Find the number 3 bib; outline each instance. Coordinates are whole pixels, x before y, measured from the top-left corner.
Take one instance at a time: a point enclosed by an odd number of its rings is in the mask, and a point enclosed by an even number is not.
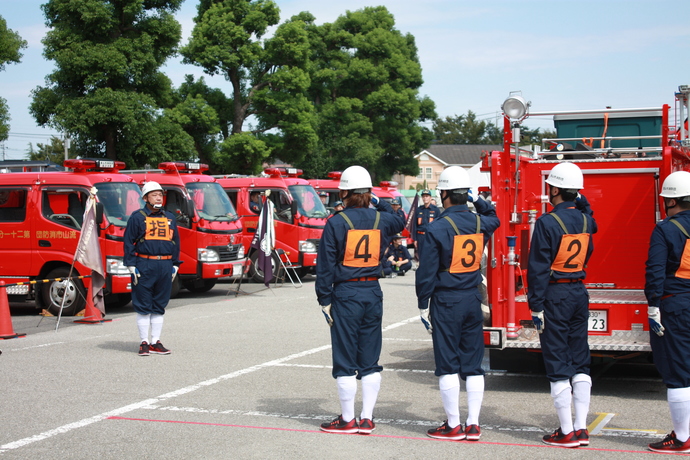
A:
[[[479,270],[484,246],[483,234],[480,233],[480,218],[477,214],[477,229],[475,234],[461,234],[455,223],[451,220],[449,216],[445,216],[455,230],[456,234],[453,240],[453,247],[452,252],[451,265],[448,271],[451,273],[462,273],[473,272]]]

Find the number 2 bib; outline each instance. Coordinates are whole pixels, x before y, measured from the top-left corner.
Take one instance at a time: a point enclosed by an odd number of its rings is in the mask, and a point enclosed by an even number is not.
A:
[[[554,213],[549,214],[556,219],[565,233],[561,238],[560,245],[550,269],[554,271],[569,273],[583,271],[590,238],[589,233],[586,233],[587,227],[586,218],[583,213],[583,220],[584,220],[582,233],[576,234],[572,234],[568,233],[563,221]]]

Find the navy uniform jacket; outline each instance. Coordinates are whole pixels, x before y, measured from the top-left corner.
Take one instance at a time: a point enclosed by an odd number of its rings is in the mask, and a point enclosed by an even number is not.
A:
[[[124,235],[124,266],[136,266],[137,254],[154,255],[168,255],[172,256],[173,265],[178,266],[183,262],[179,260],[180,250],[180,240],[176,220],[172,213],[164,210],[150,210],[149,206],[146,206],[140,210],[135,211],[130,217]],[[168,224],[173,231],[173,237],[172,241],[149,240],[142,240],[147,230],[145,222],[146,217],[142,214],[142,210],[146,213],[146,216],[159,217],[165,216],[168,220]]]
[[[470,211],[467,205],[456,205],[445,209],[437,219],[427,227],[425,238],[425,249],[421,254],[420,264],[416,272],[416,290],[419,308],[424,309],[428,308],[430,299],[434,291],[476,289],[481,282],[481,270],[464,273],[451,273],[447,270],[451,265],[454,238],[456,233],[451,224],[446,220],[445,215],[450,217],[463,235],[476,233],[477,225],[476,214]],[[495,209],[491,204],[481,199],[476,199],[474,205],[477,213],[481,215],[480,231],[483,235],[483,239],[485,247],[492,234],[500,225]],[[481,259],[483,253],[479,252],[476,256]]]
[[[646,266],[646,275],[645,294],[649,306],[660,307],[662,296],[675,294],[690,293],[690,279],[676,277],[675,274],[680,265],[681,258],[687,238],[677,226],[670,220],[677,220],[685,229],[690,234],[690,209],[679,213],[658,223],[652,233]]]
[[[376,210],[371,208],[352,208],[348,207],[343,211],[339,212],[327,221],[319,245],[317,259],[315,288],[319,304],[323,306],[330,305],[334,285],[351,279],[363,277],[380,277],[382,269],[381,265],[373,267],[349,267],[342,264],[345,251],[347,232],[351,228],[341,214],[346,214],[356,229],[372,229],[376,216]],[[377,208],[380,213],[380,220],[377,228],[381,231],[380,253],[379,258],[383,261],[383,254],[392,237],[404,228],[405,220],[395,214],[389,204],[384,200],[380,199]]]
[[[402,217],[405,221],[406,217],[405,213],[401,206],[396,212],[395,210],[395,214],[400,215],[398,216]]]
[[[597,227],[589,204],[585,197],[581,195],[576,208],[576,203],[571,201],[559,203],[550,213],[544,214],[537,219],[531,242],[528,263],[528,301],[530,309],[537,312],[544,310],[544,302],[549,282],[561,279],[577,279],[584,280],[586,271],[568,272],[552,271],[551,267],[559,248],[561,239],[564,234],[563,230],[555,218],[549,214],[555,212],[562,220],[569,234],[581,234],[583,229],[583,214],[587,222],[587,231],[590,235],[587,253],[585,259],[585,266],[593,251],[593,245],[592,234],[596,233]]]
[[[423,205],[418,207],[416,213],[416,229],[418,233],[425,233],[429,224],[433,221],[439,218],[439,210],[437,206],[430,204],[427,208]]]
[[[394,255],[394,260],[403,260],[407,259],[407,260],[411,261],[412,259],[406,247],[401,244],[397,248],[392,244],[390,244],[387,249],[385,255],[386,259],[387,258]]]

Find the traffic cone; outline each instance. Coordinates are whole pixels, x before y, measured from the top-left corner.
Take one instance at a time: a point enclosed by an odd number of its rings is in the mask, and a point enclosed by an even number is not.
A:
[[[25,336],[27,334],[17,334],[14,332],[12,323],[5,283],[4,281],[0,281],[0,338],[1,340],[16,338]]]
[[[100,310],[96,308],[93,302],[92,289],[92,282],[91,278],[84,278],[83,281],[86,288],[86,304],[85,309],[76,316],[83,316],[83,319],[73,321],[76,323],[87,324],[98,324],[111,321],[110,319],[107,320],[103,318]]]

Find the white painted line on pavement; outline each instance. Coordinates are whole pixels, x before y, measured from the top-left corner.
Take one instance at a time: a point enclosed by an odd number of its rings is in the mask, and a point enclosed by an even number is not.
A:
[[[323,351],[331,348],[331,345],[325,345],[253,366],[230,373],[222,376],[201,382],[187,387],[136,403],[129,405],[72,423],[32,436],[28,437],[12,442],[0,446],[0,453],[9,450],[17,449],[42,440],[99,422],[110,417],[119,416],[126,413],[153,405],[156,403],[195,391],[201,388],[213,385],[217,383],[231,379],[291,360],[299,358]]]

